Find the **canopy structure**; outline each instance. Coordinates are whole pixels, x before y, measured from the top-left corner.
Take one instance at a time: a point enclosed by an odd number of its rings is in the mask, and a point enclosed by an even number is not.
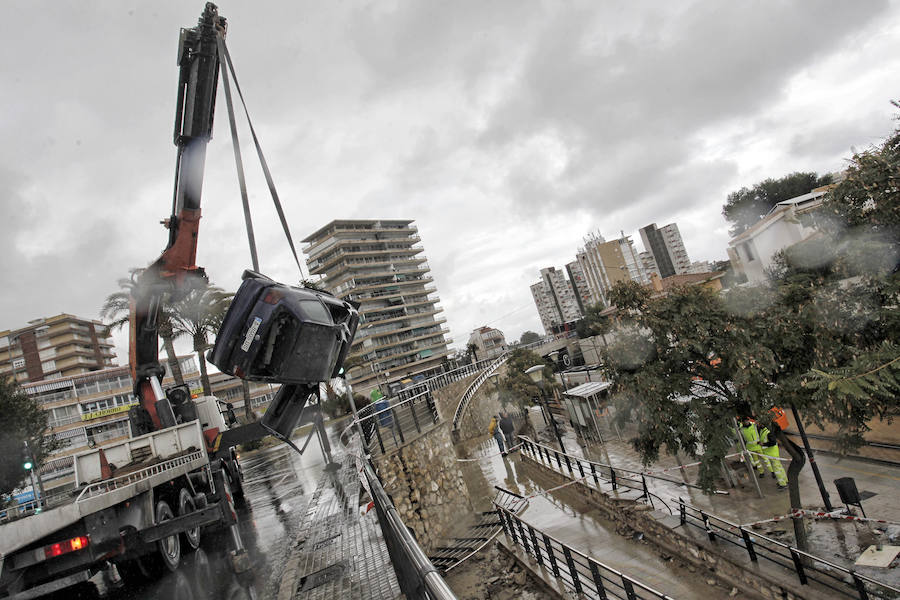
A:
[[[569,389],[564,394],[568,396],[573,396],[586,399],[591,397],[601,392],[605,392],[611,385],[611,382],[587,382]]]
[[[611,382],[587,382],[564,391],[564,402],[570,417],[570,421],[575,427],[577,432],[587,437],[594,437],[590,428],[591,424],[599,442],[603,441],[597,420],[606,404],[606,394],[611,386]]]

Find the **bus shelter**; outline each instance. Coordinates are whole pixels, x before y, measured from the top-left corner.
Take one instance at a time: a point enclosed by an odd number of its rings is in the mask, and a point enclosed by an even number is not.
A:
[[[608,421],[607,411],[608,407],[608,392],[611,382],[587,382],[567,390],[563,394],[565,406],[569,414],[570,420],[577,434],[587,439],[594,439],[599,442],[603,443],[603,437],[599,425],[599,421],[604,418]]]

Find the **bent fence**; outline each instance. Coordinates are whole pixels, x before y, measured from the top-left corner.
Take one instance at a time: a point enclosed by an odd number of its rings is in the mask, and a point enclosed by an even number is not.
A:
[[[611,598],[626,600],[671,600],[670,596],[649,587],[617,570],[598,561],[570,546],[535,528],[506,507],[495,503],[504,533],[511,544],[523,550],[526,555],[534,559],[547,575],[551,576],[579,597],[604,599]]]
[[[847,597],[865,600],[872,598],[900,598],[900,589],[875,580],[766,536],[751,532],[749,527],[738,525],[689,505],[679,498],[678,507],[681,524],[693,526],[705,531],[710,541],[714,543],[722,542],[739,547],[746,551],[748,559],[753,562],[758,562],[760,558],[794,572],[802,585],[807,585],[813,581]]]

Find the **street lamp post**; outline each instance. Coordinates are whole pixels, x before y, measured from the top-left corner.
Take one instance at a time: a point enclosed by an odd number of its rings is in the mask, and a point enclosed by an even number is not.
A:
[[[539,387],[541,391],[541,398],[551,425],[558,442],[561,451],[566,454],[566,451],[557,426],[554,416],[550,409],[545,392],[545,385],[543,379],[543,365],[535,365],[524,371]]]
[[[35,504],[38,510],[43,506],[45,494],[42,481],[40,476],[40,472],[35,473],[35,469],[38,468],[34,455],[29,445],[27,440],[24,440],[24,445],[26,458],[26,462],[24,466],[29,472],[32,484],[32,488],[35,498]]]

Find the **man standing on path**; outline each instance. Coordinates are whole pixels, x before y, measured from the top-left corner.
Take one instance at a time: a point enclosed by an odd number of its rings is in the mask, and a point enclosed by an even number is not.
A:
[[[501,454],[505,455],[506,454],[504,446],[503,439],[501,432],[498,426],[498,416],[494,415],[491,419],[489,426],[489,434],[494,437],[497,443],[500,450]]]
[[[779,489],[783,489],[787,487],[788,479],[780,459],[780,454],[776,439],[777,433],[780,429],[779,424],[772,422],[771,429],[763,428],[760,432],[760,444],[762,448],[761,452],[767,457],[761,458],[761,462],[766,462],[773,476],[776,480]]]
[[[746,448],[748,451],[751,464],[757,472],[760,478],[765,475],[765,469],[758,455],[763,453],[760,444],[760,436],[755,422],[748,416],[742,416],[739,434],[743,436]]]
[[[507,452],[511,452],[515,444],[514,436],[515,426],[508,412],[501,412],[499,426],[503,433],[506,443]]]

